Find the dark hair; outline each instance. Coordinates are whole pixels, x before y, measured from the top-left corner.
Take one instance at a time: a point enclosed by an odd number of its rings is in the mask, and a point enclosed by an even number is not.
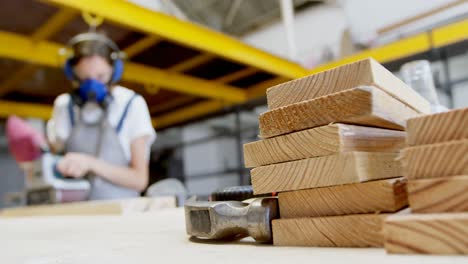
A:
[[[111,55],[113,51],[107,44],[101,41],[95,40],[90,41],[85,41],[79,42],[71,47],[73,51],[73,56],[70,60],[70,64],[73,66],[77,65],[82,58],[91,56],[96,55],[100,56],[106,59],[110,65],[112,62]]]

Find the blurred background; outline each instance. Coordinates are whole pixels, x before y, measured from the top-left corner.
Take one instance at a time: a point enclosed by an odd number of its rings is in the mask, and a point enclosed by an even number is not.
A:
[[[9,206],[9,194],[24,189],[24,176],[9,152],[5,135],[5,119],[13,113],[27,119],[36,129],[46,132],[45,121],[49,118],[54,100],[60,94],[70,91],[71,86],[64,76],[61,67],[63,63],[59,51],[73,35],[89,30],[82,17],[82,11],[90,12],[103,18],[105,22],[99,28],[115,41],[127,55],[127,62],[122,84],[145,97],[159,138],[152,147],[150,167],[151,183],[168,178],[175,178],[184,183],[188,193],[204,196],[221,187],[250,183],[249,170],[243,167],[242,144],[258,139],[258,115],[266,110],[265,92],[268,87],[355,60],[372,56],[399,77],[401,65],[416,60],[428,60],[440,103],[448,108],[468,107],[468,1],[428,0],[402,0],[384,1],[362,0],[328,0],[318,1],[296,0],[134,0],[128,1],[0,0],[0,207]]]

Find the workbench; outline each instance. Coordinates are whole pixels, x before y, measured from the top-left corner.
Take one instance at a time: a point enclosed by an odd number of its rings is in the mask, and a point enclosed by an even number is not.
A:
[[[17,218],[0,218],[0,233],[1,263],[8,263],[126,263],[204,263],[243,263],[334,263],[385,264],[422,263],[426,264],[457,263],[468,263],[468,257],[410,255],[387,255],[383,249],[308,248],[274,247],[270,245],[257,245],[250,238],[233,243],[207,243],[194,240],[190,241],[185,232],[185,222],[183,208],[175,208],[139,214],[112,216],[56,216]]]

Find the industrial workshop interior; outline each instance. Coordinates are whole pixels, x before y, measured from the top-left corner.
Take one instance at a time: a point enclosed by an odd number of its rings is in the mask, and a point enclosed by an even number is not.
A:
[[[468,1],[440,0],[0,0],[0,263],[285,263],[396,263],[455,264],[468,262]]]

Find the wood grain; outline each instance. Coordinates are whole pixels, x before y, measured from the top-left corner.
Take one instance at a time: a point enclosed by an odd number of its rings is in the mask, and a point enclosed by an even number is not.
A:
[[[394,153],[349,152],[332,155],[276,164],[254,168],[251,172],[252,185],[255,193],[258,194],[289,191],[354,183],[363,182],[380,179],[391,178],[402,176],[400,162],[396,160],[398,154]]]
[[[357,151],[376,152],[397,152],[405,146],[405,132],[378,128],[358,126],[345,124],[333,124],[266,139],[244,144],[244,156],[245,166],[249,168],[289,161],[334,154],[341,152]]]
[[[260,131],[260,137],[267,138],[325,125],[336,122],[393,129],[398,130],[404,130],[406,123],[406,119],[412,118],[420,115],[415,111],[377,88],[370,86],[363,86],[351,89],[306,101],[268,111],[260,115],[259,119]]]
[[[412,146],[437,143],[454,140],[467,139],[468,137],[468,108],[463,108],[446,112],[409,119],[407,125],[407,145]]]
[[[355,215],[304,218],[286,219],[277,219],[272,222],[273,242],[275,246],[301,246],[324,247],[383,247],[383,241],[382,230],[384,218],[389,215],[383,214],[359,214]]]
[[[468,174],[468,139],[459,140],[427,145],[418,146],[407,148],[402,151],[402,162],[405,176],[410,179],[432,178],[449,176],[462,175]]]
[[[466,264],[466,259],[454,256],[427,257],[398,255],[390,256],[386,255],[383,249],[364,248],[360,249],[325,248],[302,248],[276,247],[268,245],[259,245],[249,238],[230,243],[220,242],[193,242],[186,236],[184,212],[184,208],[176,208],[141,214],[110,216],[64,216],[0,219],[0,232],[1,264],[59,264],[72,263],[101,264],[105,263],[120,264],[136,263],[141,264],[170,263],[202,264],[223,262],[240,264],[256,264],[260,262],[306,264],[322,263],[331,264],[355,263],[368,264],[407,264],[411,263],[438,264],[444,263],[457,264]]]
[[[267,90],[268,105],[271,110],[326,95],[363,85],[374,86],[396,98],[420,113],[430,113],[429,103],[422,97],[372,58],[362,60],[344,65],[333,69],[315,74],[274,86]]]
[[[80,215],[84,216],[93,215],[120,215],[146,212],[169,208],[176,208],[176,198],[171,196],[166,197],[159,197],[151,198],[145,197],[121,200],[103,201],[91,201],[59,204],[47,205],[29,206],[5,209],[0,211],[0,217],[22,217],[45,216],[62,216],[71,215],[76,216]]]
[[[398,178],[381,180],[352,184],[295,191],[279,193],[278,198],[281,218],[296,218],[305,217],[334,216],[363,213],[386,212],[395,212],[408,205],[406,186],[406,180],[402,177]]]
[[[468,175],[463,175],[461,176],[444,177],[432,179],[424,179],[412,180],[408,182],[408,189],[409,201],[412,211],[416,213],[426,213],[449,212],[464,212],[468,211]]]
[[[468,254],[468,213],[447,213],[445,214],[422,214],[396,215],[388,217],[384,224],[384,233],[385,247],[388,253],[409,254]]]

